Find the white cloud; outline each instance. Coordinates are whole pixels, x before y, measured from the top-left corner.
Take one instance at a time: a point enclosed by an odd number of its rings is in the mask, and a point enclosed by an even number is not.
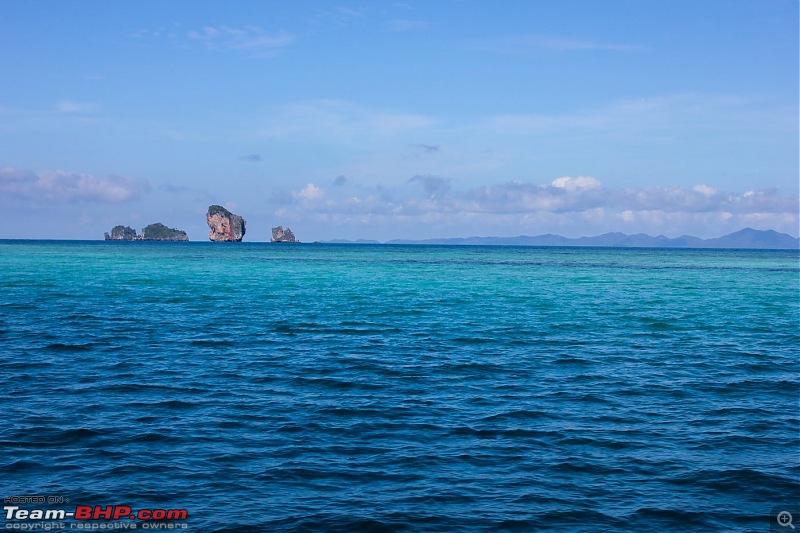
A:
[[[207,26],[197,30],[192,30],[186,35],[189,39],[203,43],[208,49],[223,49],[249,52],[272,53],[294,42],[294,36],[286,32],[278,32],[274,34],[268,34],[261,28],[257,26],[249,26],[238,28],[227,26]]]
[[[692,189],[706,196],[713,196],[718,191],[714,188],[703,184],[699,184],[695,186]],[[747,196],[747,193],[744,194]]]
[[[323,190],[312,183],[309,183],[306,187],[299,191],[292,193],[293,197],[304,200],[314,200],[322,197],[324,193]]]
[[[559,177],[546,186],[521,180],[460,190],[453,188],[451,180],[435,176],[415,176],[399,187],[365,187],[349,180],[334,189],[324,191],[312,184],[291,194],[292,205],[282,207],[284,214],[341,224],[347,223],[396,225],[409,222],[443,224],[458,229],[459,224],[490,225],[502,224],[509,227],[540,227],[545,224],[562,227],[580,223],[613,230],[651,231],[655,233],[698,233],[697,227],[728,227],[732,230],[749,225],[786,230],[798,222],[797,197],[784,196],[773,190],[749,191],[743,194],[724,193],[707,186],[608,189],[592,176]]]
[[[335,210],[347,203],[346,198],[360,198],[359,205],[365,205],[365,199],[380,199],[382,203],[369,203],[377,208],[393,209],[442,211],[451,212],[464,211],[486,213],[521,213],[537,211],[566,212],[582,212],[592,210],[613,210],[619,213],[652,212],[685,213],[727,212],[736,214],[751,213],[795,213],[797,209],[797,197],[784,196],[772,189],[752,191],[742,194],[721,193],[710,187],[702,186],[689,189],[681,187],[663,187],[612,189],[604,187],[599,180],[591,176],[561,177],[552,181],[550,185],[539,185],[525,180],[475,187],[465,190],[453,190],[451,180],[437,176],[417,175],[406,181],[419,186],[410,188],[363,187],[347,181],[340,184],[335,194],[326,197],[325,208]],[[306,187],[291,194],[292,198],[307,200],[321,200],[325,191],[310,182]]]
[[[562,188],[571,191],[579,189],[595,189],[601,187],[601,182],[595,178],[588,176],[580,176],[575,178],[569,177],[561,177],[553,180],[552,185],[553,187]]]
[[[8,167],[0,168],[0,193],[9,197],[27,200],[40,200],[56,202],[88,202],[117,203],[137,199],[150,188],[146,181],[119,176],[110,176],[106,178],[99,178],[88,174],[60,171],[31,172]]]

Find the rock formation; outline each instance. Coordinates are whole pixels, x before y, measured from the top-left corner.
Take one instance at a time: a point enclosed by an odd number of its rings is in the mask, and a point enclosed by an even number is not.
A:
[[[136,230],[130,227],[120,225],[116,226],[112,229],[111,234],[106,233],[104,235],[105,240],[112,240],[135,241],[141,240],[148,241],[189,241],[186,232],[168,227],[161,223],[155,223],[147,226],[143,229],[141,235],[137,234]]]
[[[271,242],[281,242],[294,243],[299,242],[290,228],[284,228],[281,226],[277,226],[279,227],[272,228],[272,235]]]
[[[217,242],[228,242],[233,241],[240,242],[245,234],[245,220],[240,216],[232,213],[223,207],[218,205],[213,205],[208,208],[206,219],[209,229],[209,240]]]
[[[188,235],[183,231],[168,227],[161,223],[154,223],[143,228],[141,238],[143,240],[176,241],[188,241]]]
[[[124,226],[122,225],[118,225],[112,228],[111,234],[107,233],[108,232],[104,233],[104,240],[122,240],[126,241],[139,240],[140,238],[137,234],[136,230],[130,227]]]

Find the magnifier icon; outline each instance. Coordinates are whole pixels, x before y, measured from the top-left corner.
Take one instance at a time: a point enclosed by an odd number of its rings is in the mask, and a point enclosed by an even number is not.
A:
[[[777,514],[777,521],[780,526],[785,527],[790,527],[793,531],[795,528],[792,523],[793,521],[793,517],[791,513],[787,511],[783,511]]]

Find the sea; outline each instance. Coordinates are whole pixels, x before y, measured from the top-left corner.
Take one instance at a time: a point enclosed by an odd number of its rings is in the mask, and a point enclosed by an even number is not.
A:
[[[0,493],[4,530],[100,529],[175,529],[200,532],[460,532],[791,531],[800,524],[800,258],[798,251],[387,245],[61,241],[4,241],[0,243]],[[43,515],[37,509],[73,513]]]

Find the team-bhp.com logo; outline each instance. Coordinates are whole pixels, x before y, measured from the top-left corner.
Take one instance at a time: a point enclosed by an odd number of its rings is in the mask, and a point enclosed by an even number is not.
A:
[[[86,505],[78,505],[72,509],[59,508],[53,509],[34,509],[22,508],[18,505],[3,505],[6,522],[5,528],[24,531],[62,529],[138,529],[188,529],[187,524],[177,522],[188,519],[188,509],[143,509],[135,510],[129,505],[94,506]]]

